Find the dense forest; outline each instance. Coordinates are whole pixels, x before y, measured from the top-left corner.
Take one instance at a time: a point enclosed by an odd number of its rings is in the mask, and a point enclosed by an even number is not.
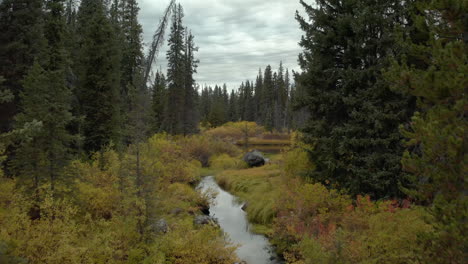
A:
[[[159,44],[166,37],[167,72],[151,71],[160,46],[152,46],[146,55],[138,0],[2,0],[0,8],[0,263],[244,263],[237,248],[215,220],[200,224],[216,194],[195,189],[204,176],[213,175],[220,187],[243,200],[253,232],[267,237],[283,263],[466,263],[468,248],[467,156],[468,22],[468,2],[461,0],[344,0],[299,0],[302,9],[295,18],[304,35],[298,41],[302,51],[298,56],[300,71],[290,71],[279,62],[277,67],[261,65],[251,71],[256,80],[247,80],[234,88],[222,84],[203,87],[195,80],[199,64],[197,38],[184,20],[184,7],[171,0],[154,38]],[[261,167],[251,168],[243,155],[248,150],[267,146],[282,149],[266,156]]]

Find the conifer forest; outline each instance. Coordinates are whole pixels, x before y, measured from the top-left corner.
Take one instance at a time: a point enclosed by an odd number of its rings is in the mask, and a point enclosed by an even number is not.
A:
[[[323,264],[463,264],[468,262],[468,95],[468,0],[157,0],[0,0],[0,264]],[[271,46],[247,37],[242,27],[253,22],[258,39],[271,21],[273,30],[291,24],[301,34],[295,39],[280,32]],[[233,57],[208,58],[207,45],[221,38],[232,44],[222,50]],[[297,53],[272,50],[290,42],[297,46]],[[222,11],[242,10],[242,17],[224,16]],[[259,45],[261,61],[249,51]],[[204,36],[196,19],[207,21]],[[297,7],[295,12],[284,12],[286,5]],[[244,48],[242,57],[230,48]],[[227,33],[233,28],[231,22],[237,26],[234,36]],[[206,81],[216,73],[216,81]],[[221,30],[210,23],[221,23]]]

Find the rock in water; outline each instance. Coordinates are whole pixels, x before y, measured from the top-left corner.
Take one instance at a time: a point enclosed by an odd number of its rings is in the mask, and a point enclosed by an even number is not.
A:
[[[243,160],[251,167],[259,167],[264,165],[265,163],[265,159],[262,154],[258,151],[256,150],[254,150],[245,154]]]
[[[197,225],[207,225],[218,226],[218,224],[215,218],[205,215],[197,215],[194,219],[194,224]]]

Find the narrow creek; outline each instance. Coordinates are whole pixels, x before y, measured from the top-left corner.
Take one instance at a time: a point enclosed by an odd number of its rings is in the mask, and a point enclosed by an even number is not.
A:
[[[247,219],[246,213],[241,209],[242,205],[236,197],[225,191],[217,184],[213,176],[206,176],[201,182],[198,187],[199,190],[203,192],[209,190],[218,193],[210,206],[210,216],[216,218],[221,228],[229,237],[232,243],[239,246],[236,252],[239,258],[249,264],[278,264],[282,263],[278,259],[267,238],[263,235],[255,234],[250,231],[250,224]]]

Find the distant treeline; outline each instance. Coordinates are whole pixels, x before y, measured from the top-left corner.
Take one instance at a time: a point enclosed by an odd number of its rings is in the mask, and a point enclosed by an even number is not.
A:
[[[203,127],[216,127],[230,121],[252,121],[264,126],[269,130],[276,130],[281,131],[302,128],[308,116],[306,109],[299,106],[302,91],[291,80],[289,70],[285,70],[281,62],[277,72],[273,72],[270,64],[266,67],[264,72],[260,69],[256,79],[255,83],[248,80],[242,83],[238,89],[233,89],[229,91],[226,85],[221,86],[215,85],[214,87],[208,86],[203,87],[193,94],[194,98],[191,100],[195,103],[191,109],[193,119],[200,121]],[[163,123],[171,118],[170,113],[175,109],[168,107],[164,107],[164,102],[168,102],[169,93],[168,82],[164,74],[157,71],[154,87],[153,85],[153,108],[155,115],[161,120],[156,124],[162,124],[158,129],[162,131],[170,130]],[[190,97],[185,96],[185,100]]]

